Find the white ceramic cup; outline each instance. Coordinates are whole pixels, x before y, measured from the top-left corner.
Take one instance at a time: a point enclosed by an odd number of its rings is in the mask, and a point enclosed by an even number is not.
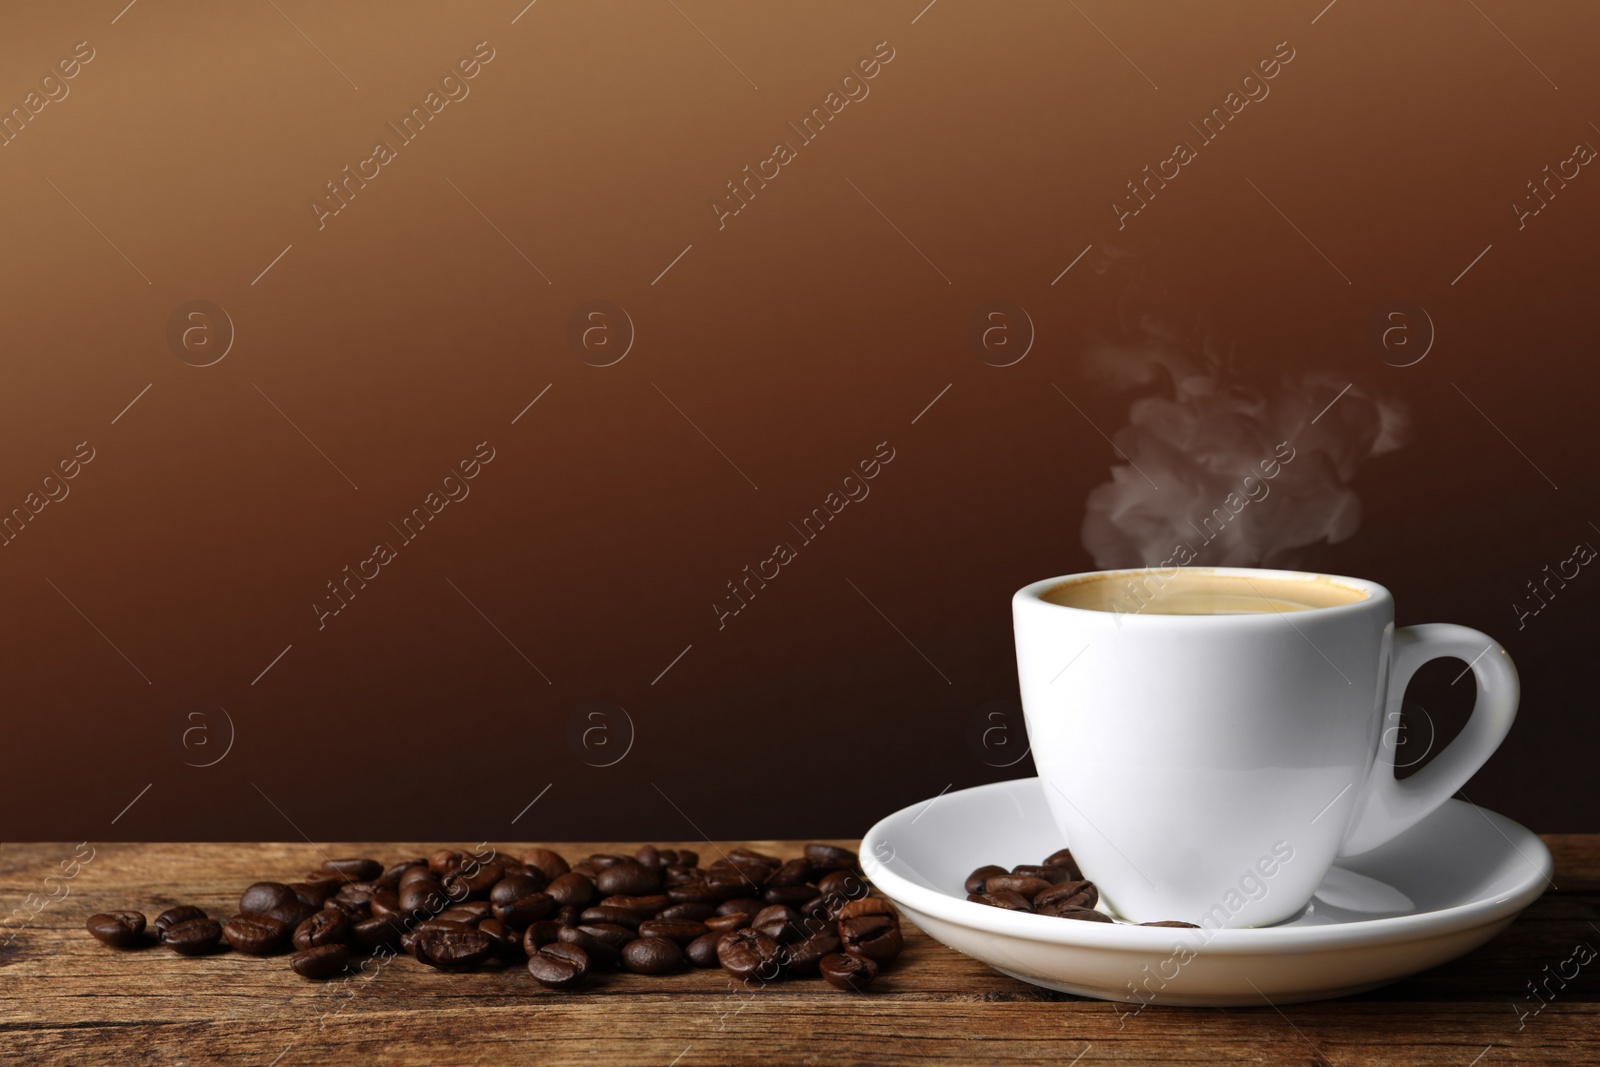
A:
[[[1301,914],[1336,857],[1369,851],[1415,824],[1460,788],[1499,746],[1514,720],[1519,694],[1518,677],[1503,647],[1477,630],[1443,623],[1394,628],[1392,595],[1377,583],[1352,578],[1272,570],[1191,567],[1067,576],[1032,583],[1014,594],[1013,609],[1021,693],[1030,744],[1047,801],[1080,866],[1114,912],[1134,922],[1181,920],[1215,928],[1269,925]],[[1108,612],[1052,603],[1042,595],[1062,584],[1101,575],[1148,584],[1176,573],[1329,583],[1363,594],[1353,602],[1294,611],[1207,615]],[[1469,661],[1478,692],[1472,714],[1459,736],[1413,776],[1397,781],[1393,772],[1404,687],[1420,665],[1439,656]]]

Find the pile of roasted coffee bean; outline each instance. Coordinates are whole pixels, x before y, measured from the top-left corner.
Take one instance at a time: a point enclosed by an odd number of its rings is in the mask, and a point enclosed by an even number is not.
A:
[[[237,914],[221,924],[190,904],[171,908],[156,917],[151,938],[141,911],[97,913],[86,921],[89,933],[108,946],[127,950],[159,942],[186,956],[198,956],[229,948],[260,957],[291,952],[290,968],[306,978],[331,978],[405,952],[429,967],[454,972],[523,962],[534,979],[551,988],[573,988],[590,972],[612,967],[647,975],[669,974],[686,966],[721,968],[748,983],[817,975],[841,990],[862,990],[903,948],[899,916],[889,900],[871,896],[854,852],[823,844],[809,844],[802,856],[787,860],[736,847],[702,869],[696,852],[643,846],[632,857],[599,853],[572,865],[549,848],[533,849],[514,861],[487,848],[477,853],[447,848],[385,868],[377,859],[331,859],[296,883],[258,882],[243,890]]]
[[[1006,909],[1063,918],[1105,923],[1117,923],[1112,917],[1095,909],[1099,896],[1093,881],[1085,880],[1069,849],[1061,849],[1047,857],[1039,865],[1018,865],[1009,871],[998,865],[983,865],[970,874],[965,883],[969,901]],[[1138,924],[1151,927],[1196,928],[1194,924],[1176,919]]]

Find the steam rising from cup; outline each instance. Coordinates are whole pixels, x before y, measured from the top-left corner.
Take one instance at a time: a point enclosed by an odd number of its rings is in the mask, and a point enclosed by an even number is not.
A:
[[[1295,566],[1305,549],[1320,542],[1339,543],[1355,534],[1362,518],[1361,502],[1351,483],[1364,460],[1401,448],[1407,436],[1408,416],[1399,402],[1374,396],[1346,379],[1316,371],[1286,375],[1274,384],[1256,385],[1233,369],[1231,355],[1220,352],[1203,330],[1186,333],[1141,316],[1123,344],[1097,337],[1084,352],[1090,375],[1104,386],[1139,392],[1129,411],[1129,423],[1112,437],[1124,462],[1111,468],[1111,480],[1090,492],[1081,535],[1098,568],[1157,566],[1173,559],[1209,566]]]

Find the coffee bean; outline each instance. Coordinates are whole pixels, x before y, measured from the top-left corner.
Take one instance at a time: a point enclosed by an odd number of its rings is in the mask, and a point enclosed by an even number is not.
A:
[[[632,860],[625,860],[601,869],[596,882],[596,889],[604,896],[620,895],[643,896],[658,893],[661,888],[661,879],[658,872]]]
[[[663,937],[642,936],[624,945],[621,960],[623,968],[634,973],[650,975],[661,975],[677,970],[684,964],[684,954],[678,943]]]
[[[1176,920],[1164,920],[1138,924],[1147,927],[1170,928],[1199,929],[1200,928],[1197,924]]]
[[[623,908],[633,912],[643,918],[655,917],[669,905],[671,899],[666,896],[657,894],[646,896],[627,896],[621,895],[609,896],[599,901],[599,905]]]
[[[1023,864],[1012,868],[1011,875],[1040,878],[1053,885],[1061,884],[1068,881],[1079,879],[1073,868]]]
[[[368,901],[371,915],[377,917],[386,917],[402,913],[399,897],[395,890],[387,888],[380,888],[373,893]]]
[[[471,924],[475,924],[479,921],[493,917],[493,909],[487,900],[473,900],[452,905],[446,912],[453,913],[449,917]],[[443,912],[439,917],[446,917]]]
[[[303,951],[316,947],[347,942],[350,935],[351,925],[347,917],[341,912],[324,909],[301,923],[293,932],[292,943],[296,949]]]
[[[823,957],[819,963],[819,969],[825,981],[836,988],[845,991],[862,991],[878,974],[878,964],[869,957],[838,953],[833,953]]]
[[[357,882],[370,882],[380,877],[384,872],[384,867],[378,860],[369,858],[326,859],[322,865],[323,869]]]
[[[525,952],[530,956],[534,955],[541,947],[558,941],[560,932],[565,925],[553,919],[533,922],[524,930],[522,943]]]
[[[288,883],[289,888],[294,892],[297,899],[301,902],[314,907],[320,908],[339,891],[339,886],[332,882],[326,881],[318,882],[300,882]]]
[[[838,925],[839,937],[847,954],[867,956],[881,964],[888,962],[896,957],[904,946],[898,918],[886,915],[864,915],[856,918],[841,919]]]
[[[813,870],[810,862],[803,857],[789,860],[777,868],[767,880],[767,886],[799,886],[809,884],[812,880]]]
[[[641,923],[638,928],[639,938],[662,938],[684,946],[707,933],[709,928],[701,921],[666,919],[659,918]]]
[[[298,903],[295,893],[288,885],[276,882],[258,882],[248,887],[240,897],[239,910],[242,913],[267,914],[279,906],[292,903]]]
[[[697,921],[701,921],[715,914],[715,907],[709,903],[688,902],[669,905],[661,910],[656,917],[662,919],[677,919]]]
[[[356,946],[365,952],[371,952],[381,947],[395,948],[399,944],[404,928],[396,917],[374,917],[351,924],[351,939]]]
[[[536,892],[506,904],[493,904],[493,913],[496,918],[513,926],[524,927],[534,922],[547,918],[556,908],[556,900],[548,894],[543,892]]]
[[[122,949],[134,948],[146,943],[144,936],[146,925],[146,918],[143,913],[131,910],[97,914],[89,917],[86,923],[87,930],[98,940],[110,947]]]
[[[291,931],[306,919],[315,914],[320,909],[303,903],[297,899],[290,900],[258,914],[263,914],[275,919],[282,923]],[[249,914],[242,909],[241,913]]]
[[[267,915],[241,913],[222,924],[222,934],[234,949],[249,955],[271,955],[287,949],[292,928],[281,921]]]
[[[719,965],[717,946],[722,934],[713,930],[691,942],[684,951],[687,958],[692,965],[699,968],[709,968]]]
[[[887,916],[899,921],[899,913],[891,902],[881,897],[871,897],[847,902],[839,909],[837,919],[850,919],[873,915]]]
[[[740,911],[724,915],[717,915],[701,920],[708,930],[720,933],[746,928],[750,925],[752,913]]]
[[[614,948],[619,949],[639,936],[638,932],[628,927],[617,924],[605,923],[582,923],[576,929]]]
[[[207,913],[197,906],[189,905],[179,905],[165,910],[158,915],[152,924],[158,937],[173,925],[190,919],[207,918]]]
[[[742,912],[753,916],[767,906],[763,901],[753,898],[735,898],[724,902],[717,907],[716,914],[725,915]]]
[[[521,854],[520,859],[525,865],[538,869],[544,874],[549,882],[571,871],[569,865],[561,855],[549,849],[537,848]]]
[[[314,886],[319,888],[328,887],[328,893],[335,893],[342,886],[348,883],[350,879],[336,873],[319,868],[306,873],[298,884]],[[292,889],[297,883],[290,883]]]
[[[403,874],[410,869],[425,866],[427,860],[420,858],[416,858],[399,862],[388,868],[375,880],[382,888],[397,889]]]
[[[1094,883],[1084,880],[1072,880],[1061,884],[1039,894],[1033,898],[1035,908],[1042,911],[1048,907],[1071,906],[1093,908],[1098,901],[1098,891]]]
[[[479,900],[487,898],[492,888],[503,876],[503,866],[495,860],[481,864],[470,858],[460,870],[443,876],[441,880],[447,895],[454,900]]]
[[[763,889],[762,898],[768,905],[784,905],[797,907],[816,897],[816,887],[809,885],[777,886],[769,885]]]
[[[443,970],[455,971],[472,969],[487,959],[495,946],[490,936],[471,926],[434,919],[420,925],[416,933],[415,956],[419,962]]]
[[[728,861],[718,860],[707,870],[705,882],[720,899],[729,899],[759,893],[768,872],[766,868],[756,865],[739,866]]]
[[[578,872],[569,872],[558,877],[551,881],[545,892],[560,905],[570,905],[581,909],[589,905],[595,898],[595,885],[591,880]]]
[[[520,933],[497,918],[487,918],[479,922],[476,928],[489,937],[492,943],[492,955],[502,959],[514,959],[520,957],[523,953]]]
[[[994,875],[986,879],[984,889],[985,893],[992,893],[1009,891],[1017,893],[1027,899],[1032,900],[1041,893],[1052,888],[1051,883],[1039,878],[1006,874],[1002,875]]]
[[[604,869],[617,864],[637,862],[630,857],[618,854],[595,853],[586,858],[583,862],[599,870]]]
[[[350,957],[348,946],[341,944],[329,944],[313,947],[299,952],[292,957],[290,963],[292,969],[300,976],[311,979],[325,979],[343,971],[348,965]]]
[[[801,917],[794,909],[783,905],[773,905],[764,908],[752,917],[750,927],[782,944],[801,939],[803,935],[800,925]]]
[[[783,861],[776,857],[769,855],[744,847],[736,847],[727,853],[727,858],[733,863],[750,863],[760,865],[774,870],[781,866]]]
[[[752,929],[744,929],[723,935],[718,943],[717,950],[718,959],[724,970],[739,978],[756,977],[763,980],[771,980],[777,977],[780,969],[778,943],[770,937]]]
[[[590,960],[585,950],[576,945],[560,942],[546,945],[530,955],[527,968],[533,978],[547,987],[559,989],[569,989],[580,983],[590,966]]]
[[[786,974],[798,976],[816,974],[822,958],[840,951],[841,941],[832,931],[821,931],[785,948],[782,961]]]
[[[495,905],[510,904],[518,900],[543,891],[550,881],[539,875],[532,875],[525,873],[513,873],[504,876],[492,887],[489,896],[490,903]]]
[[[441,883],[425,867],[412,870],[421,870],[424,874],[414,877],[402,878],[398,893],[398,904],[402,913],[432,913],[442,909],[446,902]]]
[[[842,848],[819,843],[807,844],[804,850],[805,857],[817,871],[823,872],[846,869],[858,869],[859,861],[856,853]]]
[[[1063,848],[1045,858],[1040,865],[1047,867],[1059,867],[1071,872],[1070,877],[1074,880],[1081,880],[1083,875],[1069,848]]]
[[[580,915],[580,924],[606,923],[622,926],[637,930],[643,920],[637,913],[627,909],[608,905],[598,905],[584,910]]]
[[[579,947],[586,953],[592,967],[607,967],[616,963],[620,948],[597,937],[580,927],[564,927],[559,931],[558,938],[559,942]]]
[[[969,894],[967,900],[1009,910],[1032,912],[1033,904],[1025,898],[1014,892],[1004,891],[995,893]]]
[[[580,921],[581,910],[570,905],[559,907],[550,918],[563,926],[577,926]]]
[[[666,867],[663,871],[663,884],[667,887],[703,882],[705,872],[696,866],[674,865]]]
[[[428,868],[442,880],[445,876],[459,872],[473,857],[467,852],[459,849],[443,848],[430,854],[427,859]]]
[[[1008,874],[1005,868],[993,864],[978,867],[966,878],[965,887],[968,894],[979,895],[985,891],[985,885],[988,878]]]
[[[1105,923],[1112,923],[1116,922],[1111,917],[1093,909],[1066,905],[1053,905],[1050,910],[1044,913],[1055,917]]]
[[[705,903],[716,904],[721,902],[724,898],[721,892],[713,888],[703,879],[677,885],[667,886],[666,897],[674,903]]]
[[[189,918],[168,926],[161,934],[161,942],[183,956],[197,956],[211,952],[217,947],[223,932],[220,924],[208,918]]]
[[[817,893],[825,897],[834,897],[850,899],[866,896],[869,891],[869,887],[861,876],[852,870],[836,870],[826,875],[817,882]]]
[[[425,860],[415,862],[402,870],[396,884],[397,891],[414,882],[423,881],[438,883],[438,877],[427,864]]]

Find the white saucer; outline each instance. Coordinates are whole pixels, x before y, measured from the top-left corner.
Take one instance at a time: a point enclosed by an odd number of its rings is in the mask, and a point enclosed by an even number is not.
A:
[[[1034,864],[1065,844],[1053,823],[1037,777],[952,792],[891,814],[871,828],[859,852],[868,878],[930,936],[1015,978],[1061,992],[1128,1003],[1215,1006],[1277,1004],[1342,996],[1381,986],[1460,956],[1490,940],[1544,891],[1553,868],[1549,852],[1538,836],[1500,815],[1454,799],[1395,840],[1358,857],[1340,861],[1325,878],[1307,911],[1289,922],[1260,929],[1171,929],[1084,922],[1010,911],[965,900],[964,879],[980,864]]]

